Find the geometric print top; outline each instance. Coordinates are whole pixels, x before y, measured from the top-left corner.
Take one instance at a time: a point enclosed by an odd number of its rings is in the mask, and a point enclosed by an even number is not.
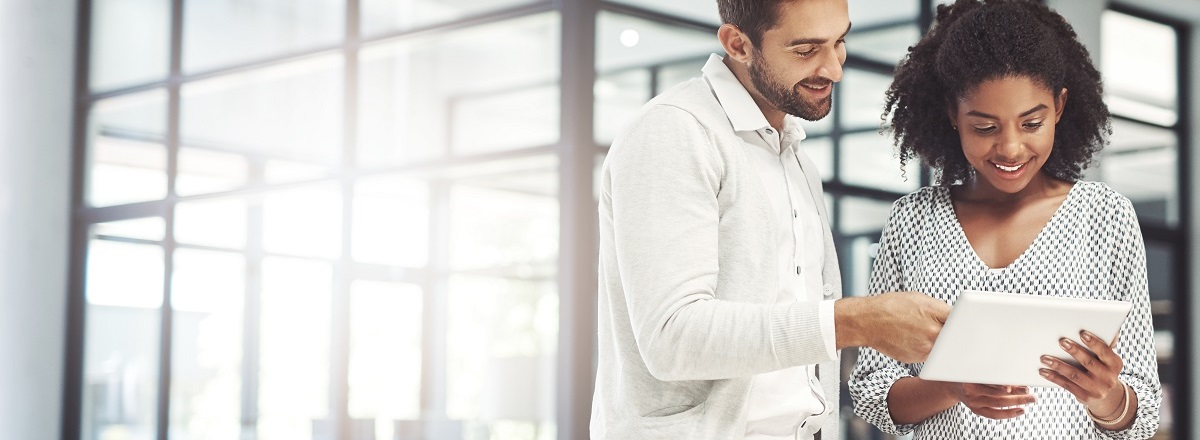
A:
[[[978,290],[1082,298],[1132,301],[1132,309],[1121,329],[1116,351],[1125,365],[1118,378],[1136,392],[1138,407],[1135,422],[1127,430],[1111,431],[1098,426],[1086,415],[1084,404],[1060,387],[1029,387],[1037,402],[1024,406],[1026,413],[1013,419],[993,420],[977,415],[960,403],[918,424],[894,425],[887,406],[887,395],[895,380],[919,374],[923,365],[901,363],[864,346],[848,383],[856,414],[883,431],[900,436],[912,431],[914,439],[1147,439],[1157,431],[1162,394],[1157,369],[1147,282],[1145,250],[1136,214],[1129,200],[1102,183],[1077,181],[1070,193],[1029,247],[1002,271],[991,271],[971,247],[954,212],[948,187],[927,187],[895,201],[883,233],[870,279],[869,292],[918,291],[953,305],[962,290]]]

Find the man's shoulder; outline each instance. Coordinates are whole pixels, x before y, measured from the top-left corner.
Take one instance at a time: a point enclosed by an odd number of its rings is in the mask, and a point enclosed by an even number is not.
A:
[[[669,109],[677,109],[689,114],[703,124],[707,125],[721,122],[725,117],[723,110],[713,91],[704,78],[699,77],[690,79],[671,87],[646,103],[642,108],[641,114],[658,111],[671,111]]]

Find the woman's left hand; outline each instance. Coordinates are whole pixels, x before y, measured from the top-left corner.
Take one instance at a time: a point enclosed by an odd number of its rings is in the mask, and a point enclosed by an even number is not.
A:
[[[1041,375],[1050,381],[1061,386],[1073,395],[1098,417],[1107,417],[1120,413],[1125,391],[1123,383],[1118,380],[1118,373],[1123,369],[1123,362],[1110,345],[1091,332],[1081,331],[1081,338],[1086,347],[1066,338],[1059,339],[1060,345],[1081,365],[1077,367],[1048,355],[1043,355],[1041,360],[1045,367],[1040,370]]]

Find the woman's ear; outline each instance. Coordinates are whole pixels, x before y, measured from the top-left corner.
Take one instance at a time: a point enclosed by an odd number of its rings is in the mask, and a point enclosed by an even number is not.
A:
[[[737,27],[731,24],[727,23],[720,26],[717,34],[720,42],[728,56],[740,63],[748,63],[753,49],[753,44],[745,33]]]
[[[1068,98],[1068,90],[1064,87],[1060,92],[1056,98],[1055,102],[1056,106],[1055,113],[1055,123],[1057,124],[1059,120],[1061,120]]]
[[[947,100],[946,105],[946,109],[947,115],[951,128],[956,131],[958,130],[957,113],[957,109],[955,103],[951,100]]]

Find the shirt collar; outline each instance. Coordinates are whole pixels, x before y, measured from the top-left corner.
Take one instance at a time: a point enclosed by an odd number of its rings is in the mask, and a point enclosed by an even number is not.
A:
[[[716,54],[711,54],[702,71],[704,76],[731,122],[735,131],[754,131],[770,128],[769,123],[749,93],[728,67],[723,62],[723,58]],[[795,116],[785,114],[783,126],[785,133],[797,140],[806,139],[806,134]]]

